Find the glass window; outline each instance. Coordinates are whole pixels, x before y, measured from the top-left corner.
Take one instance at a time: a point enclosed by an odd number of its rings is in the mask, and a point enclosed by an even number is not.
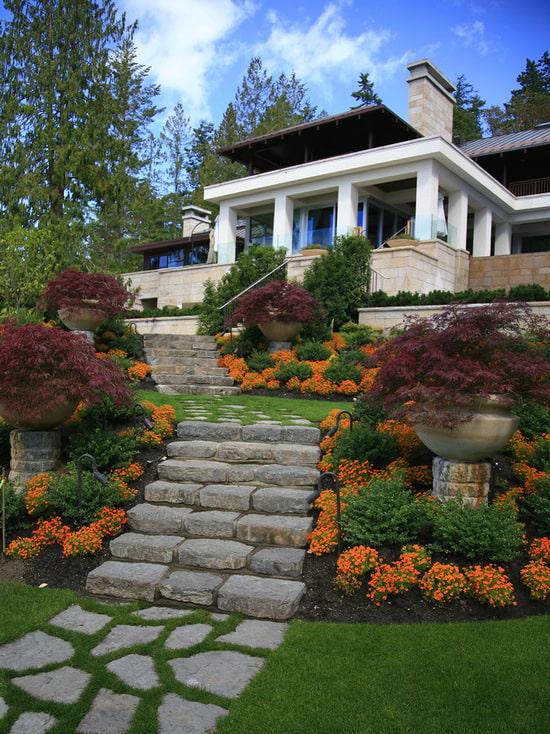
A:
[[[307,229],[307,244],[319,244],[327,246],[331,246],[334,235],[334,230],[335,206],[328,206],[308,210]]]

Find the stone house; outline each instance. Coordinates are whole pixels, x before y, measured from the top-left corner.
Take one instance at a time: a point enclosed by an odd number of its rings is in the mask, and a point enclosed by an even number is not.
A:
[[[240,251],[251,244],[267,244],[288,250],[288,277],[298,280],[311,260],[301,249],[310,243],[330,244],[335,236],[363,232],[373,244],[373,290],[382,290],[391,295],[401,290],[428,292],[435,289],[454,291],[500,287],[537,282],[550,290],[550,124],[514,134],[461,143],[452,140],[453,84],[427,59],[408,64],[408,121],[404,121],[383,104],[364,107],[271,133],[226,147],[220,154],[247,166],[248,176],[206,187],[203,197],[220,207],[215,225],[207,232],[206,210],[193,211],[188,225],[198,230],[178,241],[180,250],[204,240],[200,263],[168,258],[138,273],[126,274],[140,288],[143,304],[186,305],[200,302],[205,279],[218,280],[234,261]],[[172,244],[155,243],[132,248],[150,258]],[[392,241],[392,235],[406,232],[415,238],[412,242]]]

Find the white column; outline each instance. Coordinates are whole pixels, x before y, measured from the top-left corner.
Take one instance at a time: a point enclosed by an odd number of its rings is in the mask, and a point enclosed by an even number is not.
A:
[[[433,161],[425,161],[420,164],[417,173],[416,209],[415,216],[415,228],[414,235],[417,239],[424,240],[432,239],[435,235],[433,231],[433,223],[437,221],[438,210],[439,182],[439,178],[437,168]]]
[[[510,224],[506,222],[495,224],[495,244],[494,255],[507,255],[511,254],[512,232],[512,228]]]
[[[352,183],[346,182],[338,187],[337,215],[336,228],[336,235],[341,236],[345,236],[351,233],[357,224],[358,199],[359,195],[358,189]]]
[[[230,207],[226,202],[221,202],[216,234],[216,247],[218,255],[218,263],[231,263],[236,261],[236,233],[237,215],[236,210]]]
[[[473,257],[483,257],[490,256],[491,252],[492,213],[490,209],[484,208],[475,211],[474,216],[473,247]]]
[[[448,203],[448,215],[449,223],[448,242],[454,247],[458,249],[466,249],[467,235],[468,197],[466,193],[462,191],[449,192]]]
[[[285,248],[290,255],[292,252],[292,237],[294,206],[294,201],[289,197],[283,194],[278,194],[275,199],[274,210],[273,233],[273,246],[279,248]]]

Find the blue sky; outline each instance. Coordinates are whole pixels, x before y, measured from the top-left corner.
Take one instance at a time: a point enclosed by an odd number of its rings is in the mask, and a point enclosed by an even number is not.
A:
[[[311,103],[331,114],[348,110],[353,103],[351,92],[356,90],[359,73],[368,71],[383,102],[406,120],[407,110],[407,63],[427,57],[453,82],[463,73],[488,105],[505,103],[516,84],[516,76],[524,69],[526,58],[537,59],[550,47],[550,3],[546,0],[529,0],[519,3],[508,0],[435,0],[428,2],[405,0],[370,1],[360,0],[153,0],[116,0],[119,8],[126,11],[129,20],[138,18],[140,26],[137,41],[140,62],[151,67],[151,75],[163,88],[162,103],[170,109],[179,100],[193,123],[203,118],[218,122],[241,80],[252,57],[258,54],[271,74],[296,72],[298,78],[307,84]]]
[[[550,2],[546,0],[524,0],[523,4],[506,0],[435,0],[428,2],[405,0],[144,0],[114,0],[120,11],[125,11],[129,21],[138,20],[138,61],[151,68],[151,80],[162,84],[161,106],[167,106],[167,115],[179,101],[194,125],[202,118],[218,123],[228,103],[232,100],[252,56],[260,56],[269,72],[275,75],[295,71],[299,79],[307,84],[311,104],[332,114],[348,110],[353,103],[351,92],[356,90],[359,73],[368,71],[383,102],[405,120],[407,113],[407,63],[427,57],[453,82],[463,73],[488,105],[505,103],[516,84],[516,77],[524,68],[526,58],[537,59],[550,47]]]

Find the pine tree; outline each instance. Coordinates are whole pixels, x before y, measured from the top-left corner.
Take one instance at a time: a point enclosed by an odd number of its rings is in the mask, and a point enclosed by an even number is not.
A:
[[[360,73],[358,81],[358,90],[351,93],[352,97],[360,103],[350,109],[357,109],[366,106],[382,104],[382,101],[378,94],[374,91],[374,83],[369,78],[369,73]]]
[[[455,95],[455,102],[453,122],[453,136],[458,137],[464,142],[471,140],[478,139],[483,136],[482,117],[482,113],[485,101],[480,98],[477,92],[472,85],[468,83],[464,75],[460,75],[457,80]]]
[[[118,18],[113,1],[71,0],[37,0],[33,2],[5,0],[4,6],[13,16],[2,24],[0,35],[0,73],[2,77],[0,105],[3,112],[0,131],[4,153],[0,173],[3,212],[13,221],[28,225],[63,219],[81,220],[93,195],[97,160],[103,157],[103,146],[108,136],[108,129],[103,88],[109,67],[109,49],[123,37],[124,21]]]
[[[495,106],[488,109],[483,115],[492,135],[500,135],[529,129],[539,124],[550,120],[550,55],[546,50],[538,61],[526,59],[525,69],[516,77],[520,87],[512,91],[510,100],[502,108]]]

